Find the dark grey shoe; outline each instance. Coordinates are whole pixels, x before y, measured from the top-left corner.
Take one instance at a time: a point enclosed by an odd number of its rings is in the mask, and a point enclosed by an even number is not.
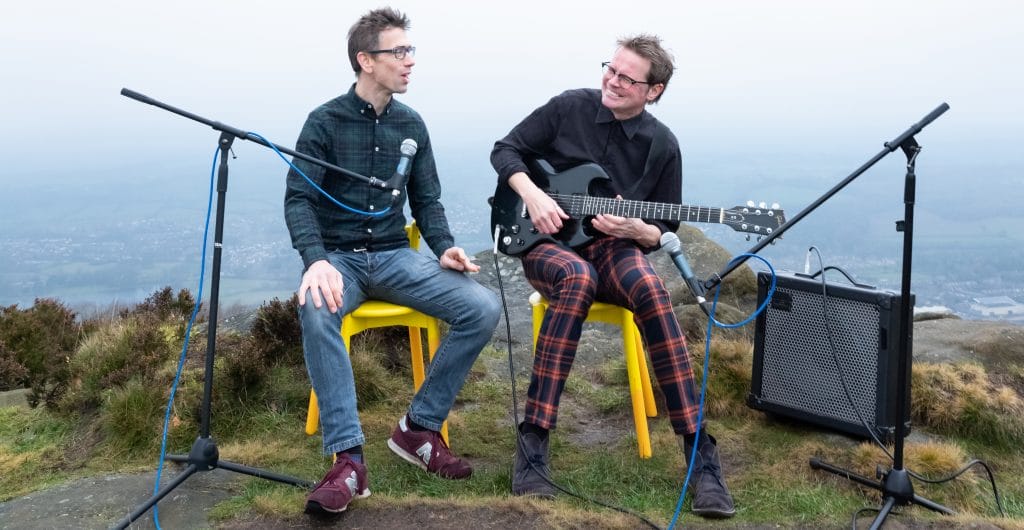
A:
[[[732,497],[723,479],[720,460],[716,440],[709,436],[699,444],[690,481],[693,493],[692,510],[696,514],[706,518],[730,518],[736,513]],[[681,443],[684,447],[686,463],[688,462],[693,448],[689,444]]]
[[[512,482],[512,494],[522,496],[532,496],[551,499],[555,498],[557,490],[543,477],[550,477],[550,471],[548,463],[548,438],[542,440],[537,434],[520,432],[517,440]]]

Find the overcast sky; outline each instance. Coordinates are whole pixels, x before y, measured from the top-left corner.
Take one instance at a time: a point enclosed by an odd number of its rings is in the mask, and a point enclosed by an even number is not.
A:
[[[436,136],[500,136],[527,112],[564,88],[598,85],[600,63],[611,56],[618,35],[647,31],[661,35],[677,61],[677,73],[660,105],[651,108],[683,138],[724,137],[723,130],[744,138],[802,136],[808,130],[853,129],[896,134],[944,101],[953,107],[940,128],[984,134],[989,126],[1004,134],[1021,132],[1024,44],[1020,27],[1024,3],[1008,0],[952,1],[948,0],[824,2],[818,1],[651,2],[561,1],[474,2],[441,0],[395,3],[413,19],[411,38],[419,49],[411,87],[404,99],[422,112]],[[59,151],[75,158],[122,155],[133,147],[119,143],[129,137],[152,154],[159,154],[158,142],[190,131],[187,124],[117,95],[124,86],[203,116],[275,137],[281,143],[291,144],[308,110],[346,89],[353,78],[344,53],[346,30],[359,15],[381,3],[360,1],[193,1],[158,2],[101,0],[87,2],[42,0],[7,4],[0,22],[4,159],[23,161],[29,156]]]

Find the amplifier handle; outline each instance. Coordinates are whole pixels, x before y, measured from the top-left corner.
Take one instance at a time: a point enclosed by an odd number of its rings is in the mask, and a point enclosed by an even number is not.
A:
[[[797,276],[801,276],[812,279],[823,273],[824,271],[835,270],[843,274],[850,283],[858,287],[870,289],[874,289],[877,287],[874,286],[857,282],[852,276],[843,269],[837,266],[827,266],[823,269],[811,274],[796,273]]]

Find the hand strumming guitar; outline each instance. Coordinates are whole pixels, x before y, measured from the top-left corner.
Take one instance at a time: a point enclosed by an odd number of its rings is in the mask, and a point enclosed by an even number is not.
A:
[[[542,234],[556,234],[563,226],[563,221],[570,218],[556,202],[533,182],[525,172],[519,172],[510,176],[508,180],[509,185],[523,200],[533,224]]]

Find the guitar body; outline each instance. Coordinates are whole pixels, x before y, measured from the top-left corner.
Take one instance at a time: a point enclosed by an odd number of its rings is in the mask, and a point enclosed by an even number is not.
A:
[[[535,228],[520,196],[509,185],[499,185],[492,200],[491,224],[492,234],[496,226],[502,227],[498,242],[498,250],[509,256],[521,256],[541,242],[555,242],[571,248],[581,248],[599,235],[590,225],[589,221],[593,216],[565,219],[562,230],[555,234],[543,234]],[[572,168],[556,175],[539,167],[530,167],[534,182],[543,190],[549,194],[577,196],[614,197],[610,180],[599,165],[589,163]]]
[[[725,224],[737,231],[766,237],[785,223],[784,214],[777,204],[770,207],[762,203],[758,206],[750,202],[745,206],[736,206],[730,209],[617,199],[611,180],[599,165],[590,162],[558,173],[544,160],[527,161],[533,182],[552,198],[570,217],[557,234],[543,234],[533,224],[522,198],[507,184],[498,184],[494,196],[490,198],[492,238],[497,233],[497,249],[506,255],[521,256],[542,242],[551,242],[575,249],[584,246],[600,235],[589,223],[595,215],[606,214],[632,218]]]

